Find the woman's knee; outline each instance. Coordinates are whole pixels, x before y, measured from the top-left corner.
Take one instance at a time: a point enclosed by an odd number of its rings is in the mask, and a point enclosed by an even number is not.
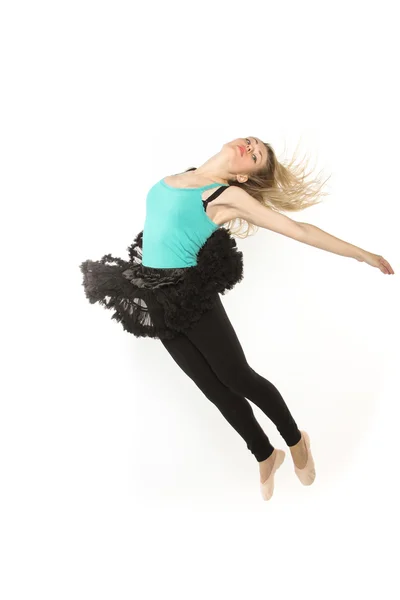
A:
[[[220,378],[223,383],[232,390],[238,393],[244,393],[248,387],[248,383],[253,376],[253,372],[251,368],[247,363],[243,363],[237,364],[232,363],[224,367],[219,375]]]

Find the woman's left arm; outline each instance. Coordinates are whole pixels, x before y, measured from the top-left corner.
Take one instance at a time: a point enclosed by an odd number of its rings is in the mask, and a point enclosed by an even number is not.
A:
[[[367,253],[367,251],[338,238],[326,232],[314,225],[307,223],[299,223],[303,230],[304,234],[301,241],[309,245],[337,254],[347,257],[354,258],[362,262]]]
[[[381,255],[371,253],[334,236],[309,223],[300,223],[281,213],[263,205],[244,190],[236,186],[229,186],[224,195],[236,218],[242,218],[249,222],[309,245],[344,256],[354,258],[361,262],[365,262],[370,265],[379,268],[384,274],[394,274],[392,267]]]
[[[307,223],[300,223],[304,233],[301,239],[302,242],[327,251],[340,255],[356,259],[361,262],[365,262],[370,265],[379,268],[384,274],[394,274],[392,267],[381,255],[374,254],[342,240],[322,230],[314,225]]]

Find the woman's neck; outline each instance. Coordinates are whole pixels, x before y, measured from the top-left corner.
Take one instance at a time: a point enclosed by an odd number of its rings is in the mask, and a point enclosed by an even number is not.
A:
[[[222,178],[208,173],[204,173],[196,169],[197,170],[188,171],[183,174],[186,176],[188,176],[186,180],[195,182],[201,185],[207,185],[212,183],[227,184],[228,182],[223,180]]]

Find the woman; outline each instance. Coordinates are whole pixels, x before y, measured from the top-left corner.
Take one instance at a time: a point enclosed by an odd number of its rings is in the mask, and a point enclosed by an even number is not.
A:
[[[143,230],[128,248],[130,259],[126,261],[106,255],[99,261],[88,260],[80,265],[84,278],[85,293],[91,303],[97,302],[114,311],[113,318],[120,322],[125,330],[137,336],[159,338],[173,359],[217,408],[244,440],[259,464],[261,493],[265,500],[271,499],[274,488],[274,474],[285,458],[285,452],[272,446],[267,436],[255,418],[249,400],[255,403],[274,423],[290,450],[296,474],[303,485],[312,485],[316,474],[308,433],[300,430],[280,393],[273,384],[251,368],[219,297],[243,278],[242,253],[238,251],[233,235],[246,223],[250,232],[257,225],[322,249],[353,258],[379,268],[385,274],[394,274],[391,266],[382,256],[373,254],[340,240],[309,224],[296,222],[279,211],[298,211],[321,202],[321,186],[312,187],[318,181],[305,182],[304,169],[291,163],[286,166],[278,161],[272,147],[258,138],[250,137],[236,139],[223,145],[220,151],[199,167],[161,179],[149,191],[146,201],[146,218]],[[239,220],[239,228],[235,230],[232,224]]]

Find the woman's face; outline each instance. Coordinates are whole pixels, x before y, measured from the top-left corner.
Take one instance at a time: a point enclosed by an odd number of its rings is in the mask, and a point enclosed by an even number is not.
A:
[[[252,136],[245,138],[238,138],[224,145],[223,148],[227,151],[229,151],[229,165],[230,169],[233,173],[240,174],[246,173],[249,174],[257,172],[261,168],[266,166],[267,162],[267,148],[260,139]]]

